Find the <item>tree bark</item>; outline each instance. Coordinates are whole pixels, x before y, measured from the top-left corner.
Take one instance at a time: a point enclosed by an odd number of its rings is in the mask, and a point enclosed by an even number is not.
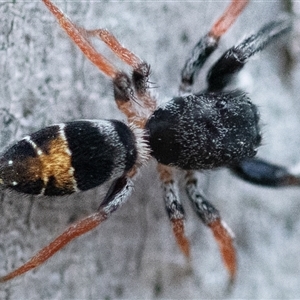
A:
[[[220,211],[223,218],[236,234],[236,247],[238,255],[238,275],[234,286],[228,291],[228,275],[223,266],[217,246],[210,231],[200,221],[192,210],[184,192],[183,178],[179,176],[182,199],[187,212],[186,230],[192,246],[192,273],[175,243],[165,211],[155,161],[143,167],[135,183],[135,191],[129,202],[97,229],[74,241],[38,269],[0,286],[0,299],[107,299],[126,298],[130,299],[249,298],[300,298],[300,286],[298,281],[300,270],[299,246],[300,234],[300,188],[271,189],[254,186],[234,177],[227,169],[199,173],[199,178],[206,195]],[[125,119],[117,109],[114,102],[111,82],[94,67],[71,42],[42,3],[5,3],[0,4],[1,27],[0,32],[0,117],[1,127],[0,144],[3,150],[14,141],[47,125],[77,119]],[[177,95],[181,68],[189,51],[226,7],[227,3],[221,2],[112,2],[56,2],[59,6],[74,22],[88,29],[107,28],[126,46],[150,64],[152,68],[152,82],[160,104]],[[282,38],[251,60],[239,77],[238,87],[248,92],[251,99],[260,107],[264,139],[258,155],[275,163],[292,166],[299,162],[300,128],[299,73],[299,46],[296,23],[295,33]],[[19,266],[73,222],[95,211],[108,189],[107,185],[93,190],[66,197],[32,197],[5,190],[1,191],[0,228],[0,270],[1,276]],[[225,50],[276,17],[284,10],[280,2],[251,2],[240,18],[222,39],[219,49],[208,64]],[[95,45],[114,63],[117,59],[100,42]],[[201,90],[205,85],[206,65],[194,90]]]

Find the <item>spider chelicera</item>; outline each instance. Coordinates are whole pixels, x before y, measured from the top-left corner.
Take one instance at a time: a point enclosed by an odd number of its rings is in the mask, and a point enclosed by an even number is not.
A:
[[[223,260],[232,282],[236,274],[236,258],[232,232],[222,219],[218,211],[205,197],[197,187],[197,178],[193,170],[203,170],[221,167],[229,167],[237,176],[254,183],[269,186],[300,185],[299,178],[290,173],[286,168],[274,165],[254,157],[261,140],[258,110],[245,93],[239,90],[227,91],[228,85],[253,54],[261,50],[273,40],[291,29],[291,20],[281,19],[267,24],[257,32],[226,52],[211,68],[207,77],[207,90],[197,93],[191,94],[193,84],[202,66],[213,51],[217,48],[220,38],[234,22],[246,5],[247,1],[232,1],[230,5],[205,36],[201,38],[186,61],[182,71],[178,97],[174,98],[161,107],[157,107],[156,100],[149,91],[150,66],[119,43],[114,36],[104,29],[86,30],[77,26],[69,19],[49,0],[42,0],[58,21],[60,25],[85,55],[89,59],[106,75],[113,81],[115,101],[118,107],[127,117],[128,124],[113,120],[82,120],[49,126],[24,138],[6,151],[0,158],[0,181],[2,185],[27,194],[64,195],[93,188],[113,179],[113,183],[96,212],[75,223],[23,265],[0,279],[3,283],[40,265],[73,239],[91,230],[104,221],[129,198],[133,189],[132,179],[136,176],[139,167],[153,157],[158,161],[158,170],[163,187],[165,204],[178,246],[186,257],[190,259],[190,249],[189,242],[184,232],[184,210],[179,198],[174,173],[175,167],[185,172],[187,194],[201,220],[211,229],[220,249]],[[134,70],[130,76],[118,69],[92,46],[90,38],[99,38],[124,62]]]

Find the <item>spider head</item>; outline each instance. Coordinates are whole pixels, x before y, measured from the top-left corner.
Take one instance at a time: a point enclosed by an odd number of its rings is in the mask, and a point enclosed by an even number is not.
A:
[[[249,157],[253,157],[256,153],[256,149],[261,142],[261,138],[259,124],[259,115],[256,107],[250,100],[244,92],[238,91],[233,92],[211,93],[205,93],[174,98],[163,107],[158,108],[149,119],[145,127],[149,132],[149,141],[153,156],[162,164],[175,166],[185,170],[208,169],[224,166],[229,166]]]

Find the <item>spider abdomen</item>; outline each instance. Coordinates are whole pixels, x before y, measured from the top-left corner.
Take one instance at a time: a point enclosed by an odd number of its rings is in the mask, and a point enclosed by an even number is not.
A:
[[[149,141],[153,156],[162,164],[175,166],[187,170],[207,169],[235,164],[245,158],[254,156],[261,140],[260,130],[258,124],[259,118],[256,106],[252,104],[246,94],[240,91],[231,91],[233,92],[213,93],[205,93],[174,98],[165,105],[154,112],[146,124],[146,128],[149,133]]]
[[[0,158],[0,179],[1,183],[17,191],[31,194],[62,195],[93,188],[112,178],[116,178],[132,168],[137,158],[136,141],[133,133],[128,126],[121,122],[113,120],[82,120],[55,125],[47,127],[22,139],[6,151]]]

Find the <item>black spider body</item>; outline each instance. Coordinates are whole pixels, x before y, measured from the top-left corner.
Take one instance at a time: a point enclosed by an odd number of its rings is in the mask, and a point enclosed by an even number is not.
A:
[[[26,137],[11,147],[0,159],[0,177],[5,185],[18,191],[31,194],[62,195],[93,188],[111,179],[117,178],[132,168],[137,160],[138,152],[136,142],[138,138],[128,126],[120,121],[110,120],[89,120],[64,123],[47,127]],[[235,91],[233,92],[215,94],[211,93],[178,97],[171,100],[164,106],[155,110],[146,125],[152,156],[160,163],[174,166],[187,170],[208,169],[235,164],[246,158],[254,156],[261,139],[258,123],[259,119],[256,107],[243,92]]]
[[[174,98],[163,107],[156,110],[147,122],[146,127],[149,132],[149,141],[153,156],[162,164],[174,166],[187,170],[191,170],[208,169],[235,164],[246,158],[254,156],[261,140],[258,111],[256,107],[243,92],[237,91],[232,92],[214,93],[205,93]]]

